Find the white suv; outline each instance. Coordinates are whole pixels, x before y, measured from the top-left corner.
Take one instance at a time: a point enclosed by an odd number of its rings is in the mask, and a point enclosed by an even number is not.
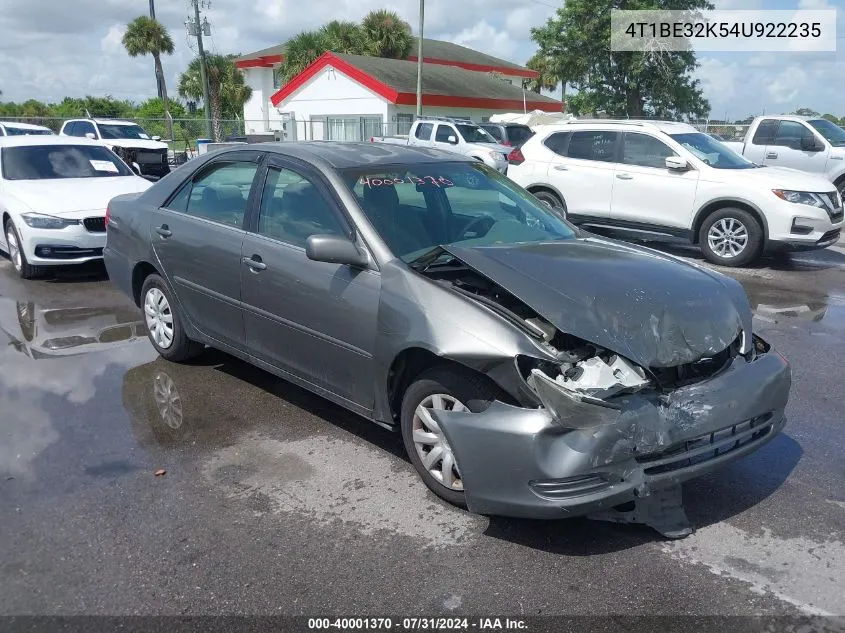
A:
[[[605,121],[581,121],[558,125],[537,127],[535,136],[509,155],[508,176],[548,204],[564,208],[570,221],[585,228],[647,239],[683,240],[699,245],[708,261],[729,266],[741,266],[753,260],[767,248],[801,250],[827,247],[838,241],[843,221],[842,201],[833,184],[822,178],[790,169],[757,166],[711,137],[686,124],[666,122]]]

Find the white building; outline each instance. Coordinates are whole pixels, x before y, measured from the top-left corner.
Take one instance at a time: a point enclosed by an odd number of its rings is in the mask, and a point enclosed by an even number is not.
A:
[[[289,140],[299,139],[364,140],[374,135],[407,133],[416,111],[417,57],[401,60],[327,52],[283,87],[275,78],[283,59],[283,45],[239,58],[236,62],[254,93],[244,109],[246,133],[278,131]],[[459,116],[481,122],[498,113],[537,110],[561,112],[561,102],[521,88],[523,80],[537,75],[534,71],[448,42],[424,39],[423,90],[423,112],[430,115]]]

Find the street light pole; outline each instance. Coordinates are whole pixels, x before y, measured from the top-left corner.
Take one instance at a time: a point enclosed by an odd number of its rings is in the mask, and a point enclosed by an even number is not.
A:
[[[419,11],[419,26],[418,49],[417,72],[417,77],[416,100],[417,98],[416,112],[417,116],[422,116],[422,80],[423,58],[423,44],[424,22],[424,0],[420,0]]]
[[[209,83],[202,37],[202,24],[200,20],[200,0],[192,0],[194,8],[197,37],[198,50],[200,62],[201,79],[203,86],[203,95],[204,109],[206,121],[206,128],[207,138],[213,139],[213,130],[211,116]]]

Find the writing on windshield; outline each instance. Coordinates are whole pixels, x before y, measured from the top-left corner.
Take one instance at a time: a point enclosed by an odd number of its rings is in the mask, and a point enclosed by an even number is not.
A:
[[[423,176],[408,175],[407,177],[368,177],[370,176],[361,177],[360,184],[369,188],[387,186],[392,186],[406,183],[418,185],[432,185],[438,187],[450,187],[454,186],[454,182],[446,177],[429,175]]]

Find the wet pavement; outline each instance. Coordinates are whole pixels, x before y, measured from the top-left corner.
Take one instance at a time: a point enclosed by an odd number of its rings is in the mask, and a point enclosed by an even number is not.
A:
[[[0,614],[507,614],[845,614],[845,448],[841,393],[845,327],[845,249],[767,261],[749,271],[731,271],[745,286],[754,304],[756,328],[793,364],[794,383],[785,432],[752,456],[684,486],[685,502],[698,531],[687,539],[668,542],[647,528],[576,520],[544,522],[474,516],[441,503],[422,486],[404,455],[400,438],[330,403],[223,354],[210,351],[189,365],[175,365],[158,358],[144,336],[140,313],[108,284],[101,267],[62,271],[57,278],[25,283],[15,278],[6,259],[0,265]]]

